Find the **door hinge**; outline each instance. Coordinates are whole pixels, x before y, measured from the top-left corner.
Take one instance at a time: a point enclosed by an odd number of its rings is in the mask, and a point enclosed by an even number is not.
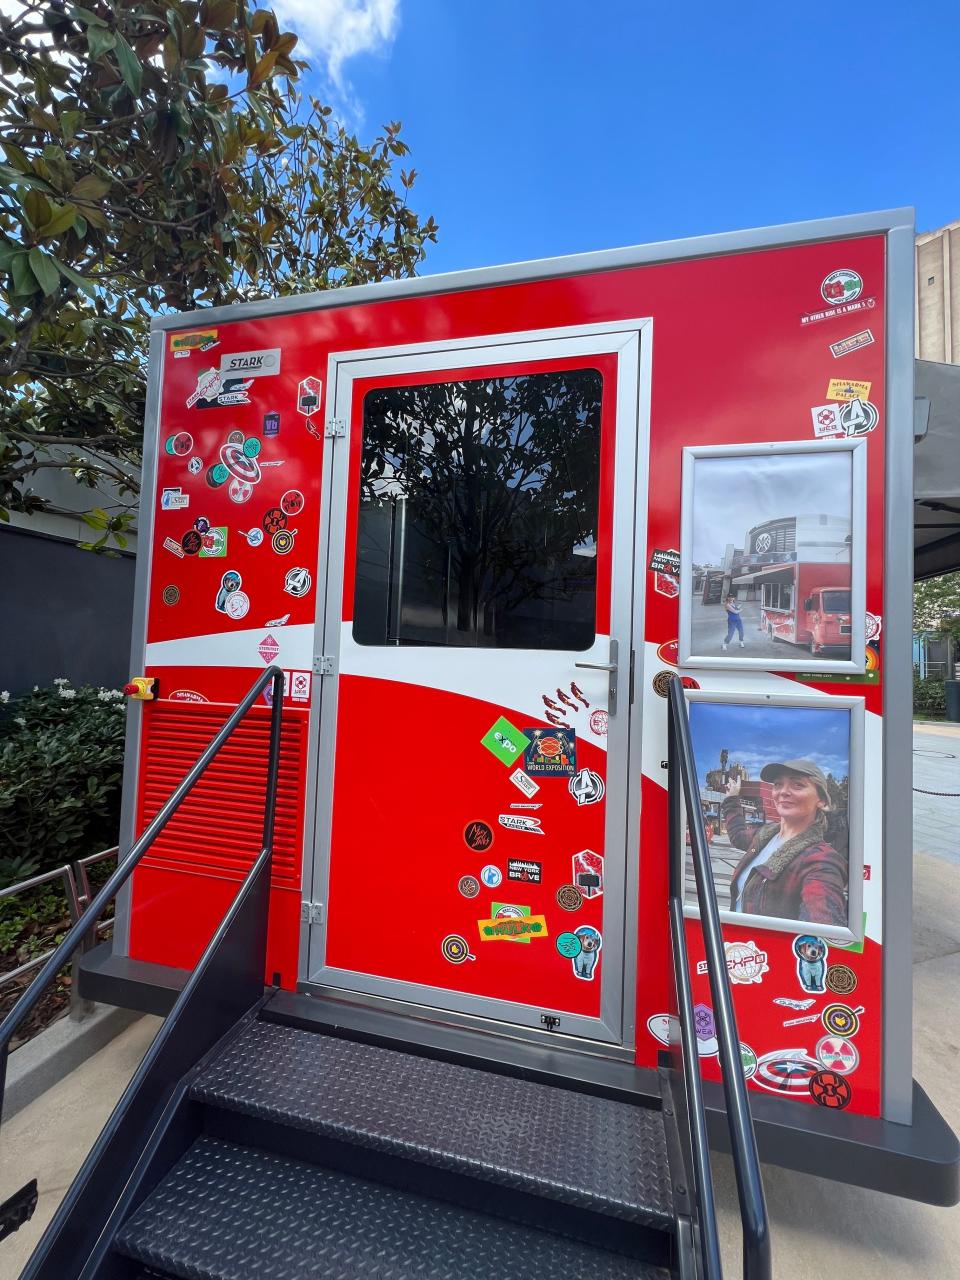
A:
[[[332,655],[320,655],[313,658],[313,674],[321,676],[326,676],[333,675],[335,670],[334,659]]]
[[[301,921],[310,924],[322,924],[324,920],[324,904],[319,902],[302,901],[301,906]]]
[[[342,419],[336,418],[332,418],[327,420],[325,427],[324,434],[326,438],[343,438],[346,434],[346,422]]]

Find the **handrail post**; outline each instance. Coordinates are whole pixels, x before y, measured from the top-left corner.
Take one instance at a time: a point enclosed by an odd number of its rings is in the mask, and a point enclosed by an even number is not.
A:
[[[267,771],[262,847],[269,850],[272,856],[274,834],[277,788],[281,742],[284,678],[281,670],[277,670],[272,680],[272,698],[270,738]]]

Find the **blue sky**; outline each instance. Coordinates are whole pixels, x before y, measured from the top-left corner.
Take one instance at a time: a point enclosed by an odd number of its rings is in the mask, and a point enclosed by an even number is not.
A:
[[[418,212],[436,216],[442,235],[422,270],[432,272],[908,204],[916,205],[919,230],[960,218],[960,172],[957,165],[959,5],[936,0],[919,7],[879,0],[824,3],[656,4],[622,0],[349,0],[272,0],[291,28],[299,31],[316,66],[311,85],[369,134],[382,120],[401,119],[419,177],[411,202]]]
[[[737,762],[745,765],[752,780],[757,780],[765,763],[808,758],[839,779],[849,773],[850,712],[843,709],[721,704],[694,701],[690,703],[691,729],[698,779],[705,787],[707,770],[718,768],[721,748],[728,748],[730,765]]]

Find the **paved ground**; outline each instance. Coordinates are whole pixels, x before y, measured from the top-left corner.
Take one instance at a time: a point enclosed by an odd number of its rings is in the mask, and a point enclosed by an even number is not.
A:
[[[744,657],[767,656],[780,659],[805,651],[795,646],[772,640],[760,628],[760,602],[740,601],[744,633],[744,649],[739,649],[739,638],[735,635],[728,651]],[[701,656],[723,656],[722,644],[727,630],[726,611],[722,602],[705,606],[699,599],[694,599],[692,606],[691,626],[693,651]]]
[[[771,1221],[775,1280],[804,1280],[827,1275],[849,1280],[947,1280],[960,1274],[960,1209],[938,1209],[765,1165],[764,1181]],[[960,800],[915,795],[914,994],[914,1073],[952,1127],[960,1132],[960,1013],[957,996],[960,978]],[[4,1160],[0,1164],[0,1201],[36,1172],[43,1193],[33,1222],[0,1246],[0,1280],[14,1280],[153,1036],[158,1020],[145,1017],[3,1127]],[[960,791],[960,726],[923,726],[916,728],[915,785],[936,791]],[[726,1275],[740,1276],[741,1240],[732,1167],[727,1157],[714,1155],[714,1172]]]

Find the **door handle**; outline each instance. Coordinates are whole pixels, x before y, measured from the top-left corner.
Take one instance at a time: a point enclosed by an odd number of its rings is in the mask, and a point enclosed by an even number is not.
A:
[[[600,663],[581,661],[577,661],[574,665],[578,668],[611,672],[616,672],[618,669],[618,663]]]
[[[617,701],[618,644],[616,639],[610,639],[609,662],[575,661],[575,668],[605,672],[609,674],[608,700],[608,714],[612,716],[616,713]]]

